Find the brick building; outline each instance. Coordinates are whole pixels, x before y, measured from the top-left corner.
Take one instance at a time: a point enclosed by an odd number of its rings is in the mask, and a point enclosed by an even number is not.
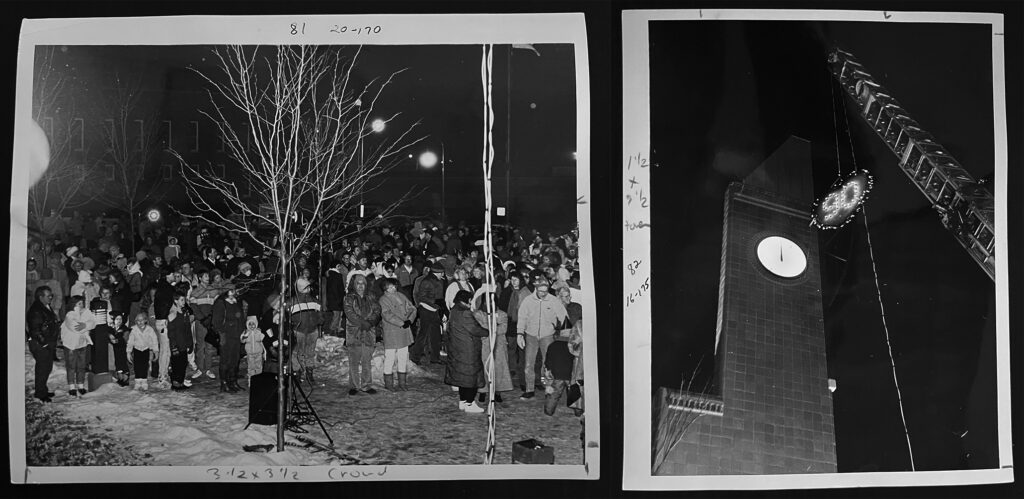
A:
[[[657,473],[671,475],[817,473],[837,471],[832,402],[828,379],[817,233],[808,223],[811,200],[810,143],[793,137],[742,182],[731,183],[725,196],[718,319],[716,334],[716,380],[708,394],[659,389],[654,414],[688,422],[680,440]]]

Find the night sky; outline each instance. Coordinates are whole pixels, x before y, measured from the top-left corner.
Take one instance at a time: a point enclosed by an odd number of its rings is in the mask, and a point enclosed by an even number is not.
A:
[[[988,26],[887,23],[853,23],[664,21],[650,24],[651,74],[652,214],[653,306],[653,387],[677,387],[704,356],[702,376],[712,376],[718,289],[723,194],[729,182],[742,179],[792,134],[812,142],[814,186],[819,197],[837,177],[836,156],[847,174],[856,166],[871,171],[876,183],[866,208],[903,402],[917,470],[997,468],[995,417],[994,285],[942,225],[931,206],[899,169],[897,159],[857,115],[857,110],[834,83],[826,67],[826,56],[833,44],[851,53],[976,179],[993,180],[994,156],[990,35]],[[837,380],[838,389],[833,395],[839,471],[893,471],[910,469],[862,217],[853,223],[837,231],[820,231],[823,300],[830,377]],[[846,126],[841,99],[845,99],[850,128]]]
[[[509,46],[495,46],[493,92],[495,118],[494,139],[496,144],[493,188],[496,205],[505,205],[507,115],[511,108],[511,210],[515,224],[566,229],[575,225],[575,183],[576,115],[574,50],[572,45],[536,44],[540,57],[528,50],[514,49],[509,66]],[[398,46],[363,46],[352,78],[359,83],[406,68],[381,95],[377,108],[380,117],[402,112],[388,127],[393,132],[420,120],[415,136],[425,139],[407,152],[405,156],[429,149],[440,155],[442,142],[445,148],[447,205],[450,221],[465,219],[470,223],[482,224],[482,93],[480,79],[481,45],[406,45]],[[204,72],[217,71],[209,46],[70,46],[57,51],[56,64],[77,77],[76,107],[96,119],[87,121],[86,127],[101,125],[107,111],[91,105],[99,88],[110,85],[114,73],[128,78],[141,76],[146,105],[155,107],[164,119],[201,122],[201,136],[213,127],[194,110],[210,108],[201,79],[187,68],[196,68]],[[414,159],[406,159],[393,173],[385,188],[366,202],[384,204],[413,187],[427,188],[405,211],[439,210],[441,199],[441,176],[438,167],[431,171],[418,170]],[[211,146],[196,160],[224,161],[213,157]],[[345,47],[346,54],[354,54],[355,47]]]

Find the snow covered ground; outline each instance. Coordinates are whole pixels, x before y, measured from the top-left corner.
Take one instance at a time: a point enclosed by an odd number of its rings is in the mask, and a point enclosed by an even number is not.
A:
[[[57,395],[47,409],[128,443],[138,455],[146,455],[152,465],[199,465],[266,466],[370,464],[477,464],[482,462],[483,444],[486,434],[486,417],[457,411],[457,395],[441,382],[443,366],[409,367],[410,392],[388,392],[382,388],[383,349],[378,347],[373,360],[373,379],[380,392],[376,395],[347,395],[348,363],[342,339],[328,336],[318,342],[317,384],[308,396],[334,439],[334,452],[325,452],[300,441],[294,433],[286,432],[286,446],[283,452],[245,452],[243,446],[276,443],[276,426],[251,425],[247,430],[248,392],[234,394],[220,393],[218,381],[204,378],[191,390],[183,392],[152,388],[146,393],[110,383],[80,398],[67,397],[64,364],[57,361],[47,383]],[[581,464],[580,420],[563,406],[553,418],[543,414],[543,393],[529,401],[512,400],[498,405],[497,417],[498,451],[495,463],[510,463],[512,442],[536,437],[555,449],[556,464]],[[31,398],[34,361],[26,348],[26,398]],[[327,445],[326,437],[315,424],[306,426],[308,439]],[[504,397],[515,400],[519,392],[509,392]]]

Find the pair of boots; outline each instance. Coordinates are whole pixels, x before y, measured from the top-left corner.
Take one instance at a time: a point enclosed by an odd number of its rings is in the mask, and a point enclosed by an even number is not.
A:
[[[222,379],[220,385],[220,392],[236,393],[245,389],[239,385],[236,379],[226,380],[228,379]]]
[[[390,391],[408,391],[407,382],[407,373],[403,372],[397,372],[398,380],[397,385],[393,374],[384,374],[384,378],[385,388]]]
[[[115,375],[117,384],[122,387],[127,387],[129,383],[129,375],[123,371],[117,371]]]
[[[84,384],[69,384],[69,388],[68,392],[69,396],[76,397],[80,397],[86,393],[87,391]]]

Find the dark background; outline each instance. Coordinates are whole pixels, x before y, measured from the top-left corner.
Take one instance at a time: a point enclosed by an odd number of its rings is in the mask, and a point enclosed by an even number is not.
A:
[[[403,215],[430,215],[439,220],[443,202],[449,223],[482,224],[483,206],[480,127],[483,119],[479,45],[366,45],[356,54],[356,46],[336,48],[346,58],[356,57],[348,89],[360,91],[374,79],[384,80],[398,72],[380,94],[372,116],[391,120],[382,133],[368,135],[364,148],[368,152],[384,140],[393,140],[411,127],[406,143],[421,141],[400,151],[397,165],[381,178],[387,181],[362,199],[372,207],[384,207],[410,191],[418,194],[396,211]],[[575,226],[576,144],[575,56],[572,44],[535,44],[538,54],[504,45],[494,45],[493,88],[495,157],[493,172],[494,205],[510,208],[496,221],[563,233]],[[218,81],[222,73],[213,46],[191,45],[152,46],[138,45],[105,46],[61,46],[53,48],[53,67],[73,83],[64,102],[75,103],[75,117],[84,117],[86,142],[98,144],[90,149],[101,152],[103,120],[112,116],[102,97],[114,88],[115,74],[123,81],[137,82],[141,95],[130,119],[171,120],[173,147],[192,165],[225,164],[229,179],[238,167],[235,159],[219,149],[220,139],[212,120],[200,113],[213,111],[206,83],[196,70]],[[165,202],[188,214],[190,205],[178,173],[170,179]],[[440,165],[428,169],[418,166],[418,156],[427,149],[441,157],[444,150],[444,197]],[[177,160],[169,153],[158,153],[151,167],[155,174],[162,163],[180,171]],[[104,206],[96,201],[83,209],[100,210]],[[198,146],[190,124],[198,123]],[[372,85],[365,100],[371,99],[379,85]]]
[[[70,494],[161,497],[188,495],[199,497],[244,494],[256,496],[357,497],[454,497],[470,494],[495,497],[551,496],[556,497],[806,497],[889,497],[913,495],[924,497],[1020,497],[1024,489],[1013,484],[960,487],[840,489],[836,490],[721,492],[623,492],[621,487],[622,425],[622,386],[623,366],[621,328],[621,183],[621,98],[621,10],[629,8],[806,8],[895,9],[930,11],[994,11],[1006,13],[1007,101],[1010,163],[1021,157],[1022,131],[1021,70],[1023,38],[1021,29],[1024,11],[1018,2],[825,2],[635,1],[551,2],[539,0],[520,0],[500,2],[346,2],[343,6],[333,2],[292,2],[250,0],[245,2],[106,2],[102,3],[26,2],[6,4],[1,55],[7,67],[14,68],[21,18],[115,16],[135,15],[341,13],[380,12],[431,13],[466,12],[585,12],[587,18],[592,100],[592,216],[594,232],[599,331],[598,349],[602,391],[602,467],[600,480],[582,482],[525,481],[421,482],[371,484],[290,484],[229,487],[206,484],[126,485],[9,487],[13,496],[66,497]],[[1019,257],[1010,259],[1011,300],[1020,295],[1021,269]],[[15,102],[14,71],[5,78],[5,102]],[[1011,195],[1009,211],[1019,216],[1024,208],[1019,198]],[[1020,245],[1019,223],[1010,228],[1010,247]],[[1019,340],[1011,337],[1011,350],[1016,365],[1021,361]],[[1021,176],[1011,168],[1010,189],[1022,190]],[[1010,327],[1018,327],[1021,317],[1019,307],[1012,311]],[[7,120],[0,132],[13,137],[13,120]],[[1021,386],[1020,368],[1014,368],[1014,386]],[[1023,410],[1018,395],[1014,401],[1016,415]],[[1015,462],[1024,462],[1018,451]],[[626,436],[636,438],[635,431]]]
[[[827,51],[834,44],[854,54],[871,74],[978,179],[992,179],[994,162],[990,36],[988,26],[943,24],[668,21],[651,23],[652,123],[652,201],[652,264],[655,269],[653,306],[653,386],[679,387],[680,375],[689,376],[703,357],[699,378],[713,375],[723,196],[727,182],[740,180],[793,134],[811,141],[814,190],[820,197],[838,177],[837,156],[845,173],[865,168],[875,176],[875,187],[867,204],[868,221],[906,417],[917,470],[998,468],[995,426],[994,285],[942,225],[927,201],[898,168],[896,157],[858,116],[858,109],[840,92],[826,68]],[[863,223],[859,220],[839,230],[818,232],[822,251],[822,293],[830,375],[839,385],[834,397],[838,471],[910,471],[910,466]],[[847,110],[855,155],[851,156],[844,106]]]

